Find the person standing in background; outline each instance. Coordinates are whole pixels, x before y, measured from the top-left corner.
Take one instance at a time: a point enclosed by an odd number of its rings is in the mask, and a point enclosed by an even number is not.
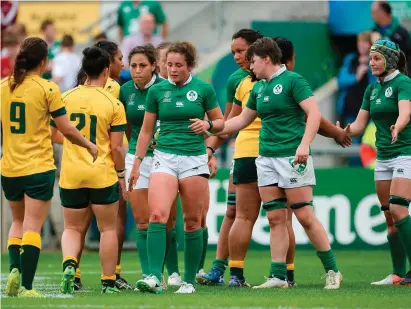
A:
[[[74,52],[75,44],[73,37],[70,35],[64,35],[61,44],[61,52],[57,54],[54,60],[52,71],[52,80],[59,85],[62,92],[68,91],[75,86],[77,77],[77,73],[81,66],[81,58]]]
[[[386,1],[375,1],[372,5],[371,10],[371,14],[375,24],[374,28],[371,30],[376,33],[373,35],[380,34],[380,37],[376,36],[374,40],[379,39],[386,39],[398,44],[401,51],[403,51],[407,58],[407,59],[411,59],[411,39],[407,29],[400,25],[398,18],[392,15],[392,8],[390,4]],[[409,60],[408,65],[408,77],[411,73],[411,63]]]
[[[166,17],[161,5],[158,1],[123,1],[120,5],[118,9],[118,15],[117,24],[119,28],[119,36],[120,40],[121,40],[131,34],[135,34],[140,31],[139,26],[139,19],[143,14],[150,13],[155,17],[155,24],[162,26],[161,36],[165,39],[168,34],[168,24],[166,20]],[[155,33],[157,33],[157,29],[154,29]]]
[[[7,30],[3,33],[7,34],[3,37],[2,47],[1,66],[1,78],[4,78],[10,75],[13,70],[14,65],[16,57],[19,51],[19,43],[17,37],[10,31]]]
[[[56,40],[57,32],[55,25],[53,21],[49,19],[47,19],[42,22],[41,27],[41,31],[48,46],[48,58],[49,62],[45,72],[42,77],[46,79],[51,79],[52,75],[53,61],[54,57],[60,52],[60,44],[61,43]]]
[[[141,15],[138,21],[140,30],[137,34],[132,34],[124,38],[122,42],[121,48],[123,55],[126,55],[123,62],[124,64],[124,69],[127,69],[129,64],[128,61],[128,56],[131,50],[136,46],[143,46],[148,44],[152,44],[156,48],[163,40],[161,36],[153,33],[156,27],[154,14],[149,13],[145,13]]]

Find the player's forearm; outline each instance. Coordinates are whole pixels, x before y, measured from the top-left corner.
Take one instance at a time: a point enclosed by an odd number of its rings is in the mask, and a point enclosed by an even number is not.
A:
[[[399,116],[396,121],[395,126],[399,134],[406,126],[407,126],[410,120],[410,115],[405,113],[402,113],[400,112]]]
[[[212,120],[213,127],[210,130],[211,133],[215,134],[220,132],[224,129],[225,123],[223,118],[219,119],[216,119]]]
[[[152,140],[152,136],[153,136],[152,132],[147,132],[141,131],[138,138],[136,151],[135,156],[137,157],[144,158],[148,149],[149,146]]]
[[[227,102],[225,108],[224,116],[224,120],[227,120],[230,114],[232,109],[233,103]]]
[[[215,150],[217,149],[224,143],[225,139],[218,136],[212,136],[207,139],[206,145],[214,149]]]
[[[302,139],[301,144],[308,145],[310,145],[316,136],[320,126],[321,118],[321,112],[317,109],[308,113],[307,118],[306,127],[303,138]]]
[[[116,146],[111,149],[111,154],[115,167],[115,168],[117,171],[121,171],[125,169],[125,152],[122,144]]]
[[[334,125],[327,119],[323,117],[321,117],[320,125],[319,127],[318,134],[319,134],[325,137],[331,138],[335,138],[338,136],[339,132],[338,128]]]
[[[61,129],[60,131],[64,136],[66,138],[72,143],[86,149],[90,149],[92,145],[90,141],[85,138],[74,126],[70,125],[69,125],[65,131],[66,132],[61,132]]]

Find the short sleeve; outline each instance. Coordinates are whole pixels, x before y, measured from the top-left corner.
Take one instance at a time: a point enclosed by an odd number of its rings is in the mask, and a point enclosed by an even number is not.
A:
[[[257,109],[257,99],[256,86],[260,83],[256,83],[252,90],[251,90],[248,101],[247,102],[246,107],[250,109],[255,110]]]
[[[314,95],[311,88],[308,83],[303,77],[299,76],[295,78],[294,77],[292,84],[292,95],[297,104],[300,104],[301,102]]]
[[[372,85],[369,85],[366,89],[365,94],[364,92],[361,108],[363,110],[370,111],[370,96]]]
[[[407,79],[401,82],[398,87],[398,101],[405,100],[410,100],[411,102],[411,79],[409,78],[407,78]]]
[[[114,104],[114,112],[112,120],[110,125],[111,127],[111,132],[122,132],[126,131],[127,127],[127,123],[126,118],[124,106],[118,101],[117,100]]]
[[[49,82],[49,87],[45,89],[47,92],[47,97],[49,112],[53,118],[56,118],[65,114],[66,114],[66,110],[64,104],[62,100],[60,91],[59,87],[55,84],[51,82]]]
[[[241,91],[241,82],[237,87],[235,91],[234,100],[233,98],[233,103],[241,107],[242,105],[243,93]]]
[[[145,110],[148,112],[158,114],[158,104],[155,92],[156,91],[156,87],[150,87],[146,99],[146,103]]]
[[[125,91],[123,87],[120,88],[120,92],[119,99],[122,104],[123,104],[125,111],[127,111],[127,107],[125,95]]]
[[[211,110],[219,106],[216,94],[214,88],[210,85],[208,85],[207,90],[205,103],[204,107],[206,112]]]
[[[163,9],[161,4],[158,2],[157,2],[155,7],[154,8],[155,12],[152,12],[155,18],[156,24],[159,25],[165,23],[166,19],[166,16]]]
[[[228,80],[226,88],[226,103],[233,103],[235,96],[236,86],[236,82],[235,78],[232,77],[234,76],[230,76],[230,77]]]

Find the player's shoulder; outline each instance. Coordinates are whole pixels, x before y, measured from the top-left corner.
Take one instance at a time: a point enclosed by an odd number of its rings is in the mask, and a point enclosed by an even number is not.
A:
[[[6,77],[1,80],[1,86],[3,90],[3,87],[9,87],[9,83],[10,77]]]
[[[157,78],[154,84],[149,88],[149,92],[154,92],[163,90],[167,90],[172,89],[173,85],[167,80],[169,79],[163,79]]]
[[[402,73],[399,73],[395,79],[400,83],[404,83],[411,84],[411,78],[406,75]]]
[[[110,89],[112,88],[117,89],[115,88],[119,89],[120,88],[120,84],[118,82],[111,78],[108,78],[106,85],[107,86],[104,88]]]
[[[240,83],[242,79],[249,75],[248,71],[240,68],[234,72],[229,76],[228,81],[227,80],[228,85],[232,85],[234,87]]]
[[[75,87],[71,89],[66,91],[61,95],[63,100],[67,98],[69,95],[76,94],[80,88],[78,85],[77,87]]]
[[[190,83],[194,85],[197,85],[203,87],[211,87],[213,86],[209,83],[195,76],[193,76],[191,81]]]
[[[121,85],[120,89],[123,90],[129,90],[130,88],[134,88],[134,82],[135,81],[131,80],[127,82],[122,85]]]
[[[37,84],[43,89],[45,94],[60,93],[60,89],[58,85],[54,82],[50,80],[47,80],[38,76],[33,76],[32,80]]]
[[[305,78],[301,75],[295,72],[287,70],[286,70],[282,73],[283,77],[288,78],[292,80],[297,79],[303,79]]]

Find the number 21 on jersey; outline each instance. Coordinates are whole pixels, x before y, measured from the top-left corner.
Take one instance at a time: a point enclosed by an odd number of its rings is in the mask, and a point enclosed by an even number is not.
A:
[[[89,120],[90,123],[89,128],[90,128],[89,133],[89,140],[94,144],[96,144],[96,140],[97,122],[97,116],[95,115],[89,115],[89,117],[88,117],[83,113],[72,113],[70,116],[70,121],[74,121],[77,122],[76,129],[80,131],[82,131],[86,126],[86,120]]]

